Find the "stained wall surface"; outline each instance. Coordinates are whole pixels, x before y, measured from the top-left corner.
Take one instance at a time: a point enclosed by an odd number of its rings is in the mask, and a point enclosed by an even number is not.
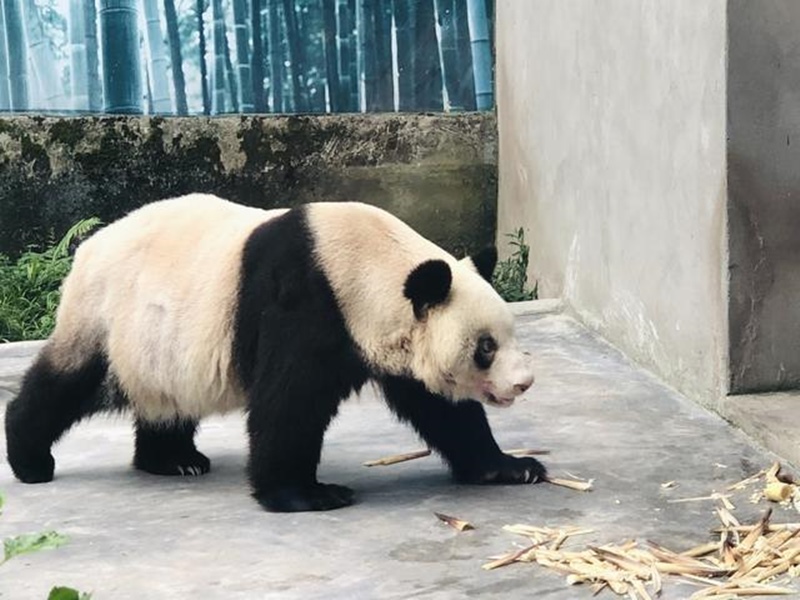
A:
[[[106,223],[147,202],[191,192],[215,193],[241,203],[269,208],[319,201],[362,201],[388,209],[455,254],[477,250],[492,242],[495,236],[497,185],[497,136],[493,112],[452,115],[385,114],[381,115],[175,117],[75,117],[9,116],[0,118],[0,253],[16,254],[31,244],[42,245],[52,235],[59,237],[76,220],[96,215]]]
[[[559,0],[500,0],[497,4],[497,66],[499,149],[499,234],[524,225],[531,248],[530,276],[538,280],[542,297],[562,297],[583,320],[631,356],[682,391],[710,404],[716,402],[727,386],[727,286],[725,96],[726,1],[663,0],[575,2]]]
[[[730,376],[732,393],[762,392],[800,387],[800,43],[800,4],[793,0],[748,1],[730,0],[728,10],[729,45],[727,98],[730,249]]]

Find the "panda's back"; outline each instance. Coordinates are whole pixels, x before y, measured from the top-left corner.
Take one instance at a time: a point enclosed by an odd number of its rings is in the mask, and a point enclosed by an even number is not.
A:
[[[196,194],[154,203],[135,211],[92,236],[79,248],[73,270],[65,282],[55,338],[63,339],[65,354],[77,338],[102,347],[112,372],[137,409],[150,418],[169,417],[177,412],[198,417],[214,412],[223,412],[243,406],[243,395],[234,377],[231,363],[232,323],[241,268],[242,250],[251,232],[259,225],[285,213],[285,209],[266,211],[234,204],[209,195]]]

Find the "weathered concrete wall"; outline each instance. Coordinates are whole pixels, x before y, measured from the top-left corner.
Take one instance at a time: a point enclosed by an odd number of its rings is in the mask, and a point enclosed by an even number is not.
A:
[[[731,0],[728,9],[728,141],[730,252],[730,367],[731,389],[734,393],[769,391],[800,387],[800,44],[800,4],[795,0]]]
[[[499,0],[497,4],[497,65],[500,153],[499,234],[524,224],[531,244],[531,276],[538,279],[542,297],[563,297],[581,317],[619,347],[684,392],[711,403],[725,391],[727,359],[725,117],[725,0],[614,0],[571,2],[560,0]]]
[[[497,187],[497,140],[494,114],[483,113],[455,115],[364,115],[261,117],[185,118],[95,117],[75,118],[12,117],[0,119],[0,252],[17,252],[27,244],[41,242],[52,231],[59,235],[77,219],[95,215],[107,222],[149,201],[194,191],[213,192],[242,203],[269,208],[323,200],[358,200],[385,207],[454,253],[477,249],[494,241]]]

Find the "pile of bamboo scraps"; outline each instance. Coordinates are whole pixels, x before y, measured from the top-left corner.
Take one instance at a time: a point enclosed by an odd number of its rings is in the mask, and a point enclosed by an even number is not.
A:
[[[497,558],[482,567],[492,569],[518,562],[536,563],[566,575],[568,584],[589,584],[595,594],[605,589],[636,599],[649,599],[660,594],[663,576],[672,577],[699,587],[690,598],[739,598],[757,596],[797,595],[797,591],[787,587],[791,579],[800,575],[800,522],[771,524],[772,508],[768,508],[761,518],[750,524],[742,524],[733,512],[735,508],[729,499],[729,494],[715,493],[704,497],[673,500],[677,502],[712,500],[718,503],[715,512],[720,525],[712,530],[714,539],[683,552],[675,552],[652,542],[627,541],[620,544],[588,545],[577,549],[563,548],[572,542],[571,538],[592,531],[575,527],[553,528],[520,525],[506,526],[504,530],[529,538],[531,543],[524,548]],[[780,464],[775,463],[772,467],[727,488],[726,492],[742,492],[757,483],[764,486],[750,498],[782,503],[785,508],[797,507],[798,485],[790,475],[781,472]]]
[[[524,525],[506,526],[505,531],[529,537],[532,543],[524,548],[496,559],[484,565],[483,569],[492,569],[518,562],[536,563],[567,575],[567,584],[589,583],[595,595],[605,588],[635,599],[649,599],[660,594],[663,576],[677,576],[690,583],[702,586],[691,598],[733,598],[760,595],[794,595],[796,591],[785,587],[789,578],[796,576],[800,570],[800,523],[769,525],[770,510],[756,524],[742,525],[723,506],[717,510],[720,517],[719,539],[684,552],[675,552],[652,542],[641,544],[635,541],[586,547],[576,550],[563,549],[563,545],[574,536],[590,533],[589,529],[535,527]]]

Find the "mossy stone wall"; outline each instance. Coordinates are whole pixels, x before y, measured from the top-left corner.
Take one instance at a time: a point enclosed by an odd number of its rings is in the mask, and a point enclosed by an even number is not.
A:
[[[318,201],[358,200],[386,208],[447,249],[459,255],[494,241],[497,197],[497,141],[495,116],[486,112],[455,115],[364,115],[189,118],[128,117],[67,117],[13,116],[0,119],[0,253],[16,254],[30,244],[40,244],[63,233],[75,220],[96,215],[107,223],[148,202],[195,191],[211,192],[241,203],[268,208]]]

